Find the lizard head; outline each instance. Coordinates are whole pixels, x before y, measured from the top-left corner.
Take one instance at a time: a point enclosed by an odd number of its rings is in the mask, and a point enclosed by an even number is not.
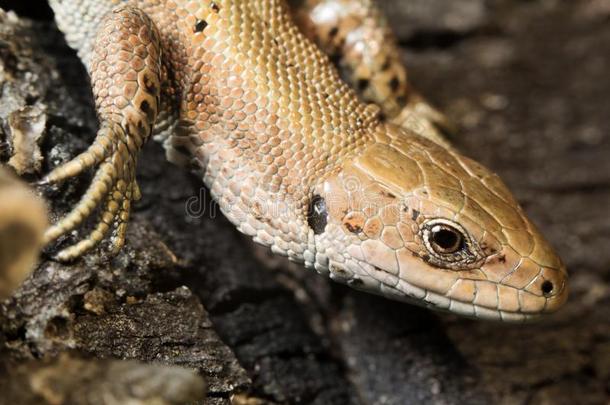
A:
[[[390,126],[382,141],[372,145],[316,185],[308,216],[310,227],[314,230],[316,251],[314,266],[319,272],[328,272],[329,276],[355,288],[476,318],[509,321],[521,321],[555,311],[567,300],[567,276],[565,267],[552,248],[528,218],[499,177],[474,161],[416,135],[411,135]]]

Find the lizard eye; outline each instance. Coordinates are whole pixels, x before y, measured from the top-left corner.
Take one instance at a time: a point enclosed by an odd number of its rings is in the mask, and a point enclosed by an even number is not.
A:
[[[429,220],[422,225],[420,233],[426,249],[429,255],[429,262],[439,267],[457,269],[471,264],[480,259],[477,249],[471,238],[463,228],[458,224],[446,219],[438,218]]]
[[[448,254],[457,252],[464,247],[464,237],[461,232],[447,225],[434,225],[430,230],[429,241],[432,248],[439,254]]]

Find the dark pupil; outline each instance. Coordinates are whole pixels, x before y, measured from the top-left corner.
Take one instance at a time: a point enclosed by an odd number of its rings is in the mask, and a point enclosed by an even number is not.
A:
[[[453,252],[459,249],[461,244],[461,236],[456,232],[452,230],[444,229],[440,229],[433,232],[432,237],[433,242],[439,247],[444,250]]]
[[[327,209],[325,201],[322,197],[318,195],[314,195],[310,203],[308,211],[308,224],[315,234],[319,234],[323,233],[325,228],[327,224],[327,220],[328,216]]]

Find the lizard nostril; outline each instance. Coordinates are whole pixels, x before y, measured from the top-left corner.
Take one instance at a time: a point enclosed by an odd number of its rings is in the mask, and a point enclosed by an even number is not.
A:
[[[554,288],[553,282],[547,280],[542,283],[541,288],[542,292],[545,296],[550,295]]]

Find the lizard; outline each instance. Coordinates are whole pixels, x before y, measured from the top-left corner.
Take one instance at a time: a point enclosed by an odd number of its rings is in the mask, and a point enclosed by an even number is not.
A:
[[[351,287],[394,299],[478,319],[521,322],[557,311],[567,300],[567,274],[565,265],[499,177],[490,170],[459,153],[446,138],[447,120],[411,87],[388,23],[372,0],[303,0],[291,5],[282,0],[49,0],[59,27],[88,69],[100,127],[89,149],[45,175],[42,184],[57,183],[92,168],[96,172],[88,189],[69,213],[45,232],[47,244],[78,228],[98,210],[100,218],[86,237],[56,254],[59,260],[74,260],[107,239],[115,252],[123,246],[132,202],[141,197],[134,171],[142,145],[151,137],[163,143],[169,160],[199,173],[224,215],[243,233],[277,253]]]

